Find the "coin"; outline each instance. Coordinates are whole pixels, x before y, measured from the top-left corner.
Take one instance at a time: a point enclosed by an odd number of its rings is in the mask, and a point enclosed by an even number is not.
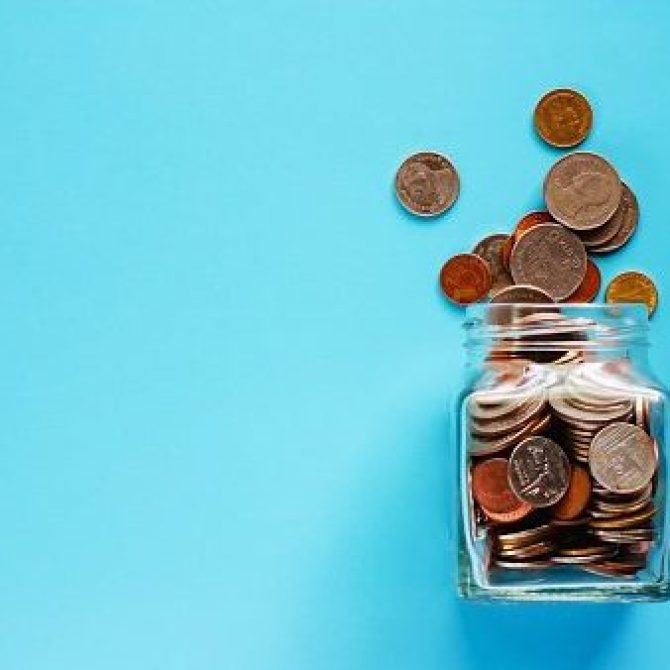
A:
[[[491,286],[492,280],[491,272],[486,261],[474,254],[458,254],[447,261],[442,268],[440,274],[440,282],[443,292],[452,302],[462,305],[471,303],[479,300],[486,296]]]
[[[634,271],[630,271],[617,275],[609,284],[605,293],[605,299],[607,303],[642,303],[646,305],[650,317],[652,316],[657,306],[658,300],[658,294],[654,283],[648,276],[640,272]]]
[[[602,429],[593,440],[589,454],[589,464],[593,477],[607,490],[617,493],[632,493],[639,490],[649,483],[657,467],[657,456],[652,438],[642,429],[632,424],[615,422]]]
[[[604,158],[591,153],[577,152],[568,155],[556,162],[549,171],[544,182],[544,195],[547,207],[555,220],[572,229],[580,231],[593,229],[603,225],[612,217],[620,204],[622,189],[621,182],[617,172]]]
[[[517,497],[529,503],[534,507],[546,507],[554,505],[564,496],[568,488],[570,479],[570,466],[567,457],[558,444],[548,438],[540,436],[534,436],[524,440],[515,447],[511,454],[508,466],[508,472],[509,482],[512,490]]]
[[[566,298],[575,292],[583,281],[586,273],[587,258],[585,249],[580,239],[572,232],[557,224],[540,224],[523,234],[514,247],[510,261],[511,273],[515,283],[535,286],[543,290],[557,300]]]
[[[637,228],[639,217],[639,206],[635,195],[626,184],[622,182],[621,201],[613,216],[602,226],[590,231],[581,231],[580,236],[587,248],[594,253],[607,253],[620,248],[628,242]]]
[[[496,521],[508,523],[518,521],[531,512],[533,507],[516,497],[509,485],[507,474],[508,463],[506,459],[495,458],[475,464],[472,469],[472,490],[474,499],[479,503],[486,515]]]
[[[504,243],[502,247],[502,257],[504,266],[508,269],[512,250],[514,245],[524,232],[541,223],[547,223],[554,222],[548,211],[531,211],[523,216],[516,225],[513,232]]]
[[[537,104],[534,113],[534,121],[537,132],[544,141],[553,146],[561,148],[571,147],[580,143],[587,137],[592,125],[592,112],[589,102],[581,93],[571,89],[564,88],[550,91],[543,96]]]
[[[569,520],[579,518],[586,507],[589,501],[591,493],[591,484],[590,477],[586,469],[573,464],[571,471],[570,480],[567,492],[552,510],[554,518],[561,520]]]
[[[601,275],[598,266],[588,257],[585,277],[580,285],[574,293],[564,300],[565,302],[576,303],[584,303],[591,302],[597,295],[600,289],[601,281]]]
[[[498,304],[530,303],[535,304],[545,304],[554,302],[554,300],[548,292],[534,286],[517,284],[501,290],[494,294],[491,299],[491,303]]]
[[[401,204],[411,213],[421,216],[436,216],[450,208],[458,197],[460,185],[459,176],[450,160],[441,154],[434,152],[419,152],[407,158],[401,165],[396,175],[395,188],[397,196]]]
[[[474,248],[473,253],[484,259],[489,265],[492,276],[492,285],[489,293],[495,293],[502,289],[512,285],[513,281],[511,276],[503,263],[502,253],[502,249],[509,236],[504,234],[495,234],[482,239]]]

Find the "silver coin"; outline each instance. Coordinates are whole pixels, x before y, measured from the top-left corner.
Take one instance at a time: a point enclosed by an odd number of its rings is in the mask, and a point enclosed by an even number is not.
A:
[[[593,440],[589,454],[589,463],[592,475],[598,483],[608,490],[617,493],[634,493],[648,484],[656,471],[657,463],[657,453],[652,439],[643,429],[631,424],[615,422],[602,429]]]
[[[622,191],[621,202],[611,221],[616,227],[615,234],[602,242],[594,244],[593,241],[583,237],[584,242],[591,252],[596,253],[607,253],[618,249],[625,245],[630,239],[637,228],[639,217],[639,208],[637,200],[633,192],[624,184],[622,184]],[[609,227],[610,223],[609,221],[604,227]]]
[[[517,284],[500,290],[492,296],[491,303],[496,304],[530,303],[533,304],[545,304],[555,302],[551,295],[547,292],[537,287],[529,285],[521,285]]]
[[[495,234],[486,237],[479,242],[473,250],[474,254],[479,256],[487,262],[491,271],[492,283],[489,295],[493,295],[505,288],[510,286],[513,282],[512,278],[504,264],[502,256],[502,247],[509,237],[507,234]]]
[[[587,264],[587,257],[585,248],[579,237],[559,224],[540,224],[524,233],[515,245],[510,258],[510,268],[513,279],[517,283],[535,286],[545,291],[555,300],[561,300],[571,296],[581,284],[586,274]]]
[[[584,152],[576,152],[559,159],[549,171],[544,181],[544,195],[547,207],[555,220],[574,230],[590,230],[603,225],[613,216],[620,203],[622,188],[620,179],[616,170],[603,158],[595,154]]]
[[[557,443],[547,437],[535,436],[526,439],[519,443],[513,450],[508,463],[508,477],[511,488],[517,497],[529,503],[534,507],[548,507],[559,501],[567,491],[570,480],[570,467],[568,459],[565,453]]]

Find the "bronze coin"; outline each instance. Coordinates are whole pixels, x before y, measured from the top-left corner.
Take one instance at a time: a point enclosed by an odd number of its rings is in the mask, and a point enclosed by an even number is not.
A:
[[[576,152],[562,158],[554,164],[547,174],[544,184],[544,195],[547,207],[555,220],[572,229],[579,231],[590,230],[603,225],[614,215],[621,201],[622,186],[617,171],[603,158],[592,153]]]
[[[523,216],[516,225],[513,232],[504,243],[502,249],[502,256],[504,266],[509,269],[510,258],[513,247],[516,242],[520,238],[522,234],[533,227],[542,223],[549,223],[554,221],[548,211],[531,211]]]
[[[593,440],[589,453],[589,462],[591,473],[598,483],[606,489],[615,493],[633,493],[648,485],[656,470],[657,464],[657,455],[653,440],[646,432],[637,426],[627,423],[615,422],[602,429]]]
[[[512,452],[508,466],[508,476],[511,489],[517,497],[529,503],[536,508],[548,507],[557,503],[565,494],[568,489],[570,478],[570,464],[565,453],[557,443],[548,438],[540,436],[528,437],[517,445]]]
[[[410,212],[419,216],[436,216],[450,208],[458,197],[460,185],[459,176],[450,160],[437,152],[419,152],[407,158],[401,165],[396,175],[395,186],[397,196],[401,204]]]
[[[544,141],[553,146],[561,148],[565,148],[578,145],[586,138],[592,126],[593,117],[591,107],[587,99],[579,92],[571,89],[563,88],[547,92],[537,103],[534,114],[534,122],[537,132]]]
[[[552,567],[551,561],[545,560],[526,561],[500,560],[495,559],[493,563],[494,568],[517,570],[543,570]]]
[[[655,285],[651,279],[645,274],[635,271],[630,271],[617,275],[609,284],[605,293],[605,299],[607,303],[642,303],[646,305],[649,317],[653,315],[658,303],[658,293]]]
[[[572,465],[570,480],[567,492],[552,510],[554,518],[561,520],[570,520],[579,518],[586,507],[589,501],[591,493],[591,482],[589,474],[586,469],[576,465]]]
[[[502,252],[503,246],[510,236],[503,234],[495,234],[482,239],[474,248],[473,253],[484,259],[489,265],[492,276],[492,285],[489,292],[494,293],[513,284],[513,280],[503,263]]]
[[[575,292],[566,299],[565,302],[574,303],[587,303],[592,301],[597,295],[600,289],[601,281],[601,275],[598,266],[589,258],[587,258],[587,266],[585,276],[582,282]]]
[[[566,298],[576,291],[584,279],[587,267],[587,257],[585,249],[581,241],[575,234],[558,224],[540,224],[525,232],[515,245],[511,255],[510,266],[512,277],[517,284],[526,284],[540,288],[557,300]]]
[[[478,301],[485,297],[490,289],[492,281],[492,277],[488,264],[481,258],[474,254],[459,254],[449,259],[442,267],[439,278],[443,292],[453,303],[463,305]]]
[[[635,195],[626,184],[622,182],[622,191],[620,204],[612,217],[602,226],[590,231],[581,231],[580,236],[588,249],[594,253],[607,253],[620,248],[628,242],[637,228],[639,217],[639,207]]]
[[[497,541],[501,547],[508,548],[527,546],[538,542],[553,535],[555,530],[552,525],[546,524],[530,528],[502,533],[498,534]]]
[[[472,469],[472,493],[474,498],[479,504],[487,516],[498,522],[510,523],[520,520],[532,511],[532,507],[527,503],[519,499],[510,488],[507,476],[507,459],[495,458],[475,464]]]

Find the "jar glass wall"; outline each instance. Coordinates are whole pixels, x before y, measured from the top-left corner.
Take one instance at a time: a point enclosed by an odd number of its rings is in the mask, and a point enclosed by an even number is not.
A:
[[[465,388],[459,398],[459,591],[464,597],[517,600],[660,600],[668,597],[665,454],[666,393],[647,365],[647,314],[639,305],[565,305],[491,304],[470,307],[466,319],[468,362]]]

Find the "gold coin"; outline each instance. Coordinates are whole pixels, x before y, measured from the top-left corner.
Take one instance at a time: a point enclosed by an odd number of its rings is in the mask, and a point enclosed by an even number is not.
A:
[[[534,121],[537,132],[544,141],[553,146],[561,148],[573,147],[581,143],[588,135],[592,126],[592,111],[588,100],[580,93],[574,90],[565,88],[550,91],[544,95],[536,105],[534,116]]]
[[[646,305],[650,317],[652,316],[657,306],[658,300],[658,293],[656,287],[651,279],[644,274],[636,271],[629,271],[618,275],[611,281],[606,290],[605,299],[607,303],[642,303]]]

